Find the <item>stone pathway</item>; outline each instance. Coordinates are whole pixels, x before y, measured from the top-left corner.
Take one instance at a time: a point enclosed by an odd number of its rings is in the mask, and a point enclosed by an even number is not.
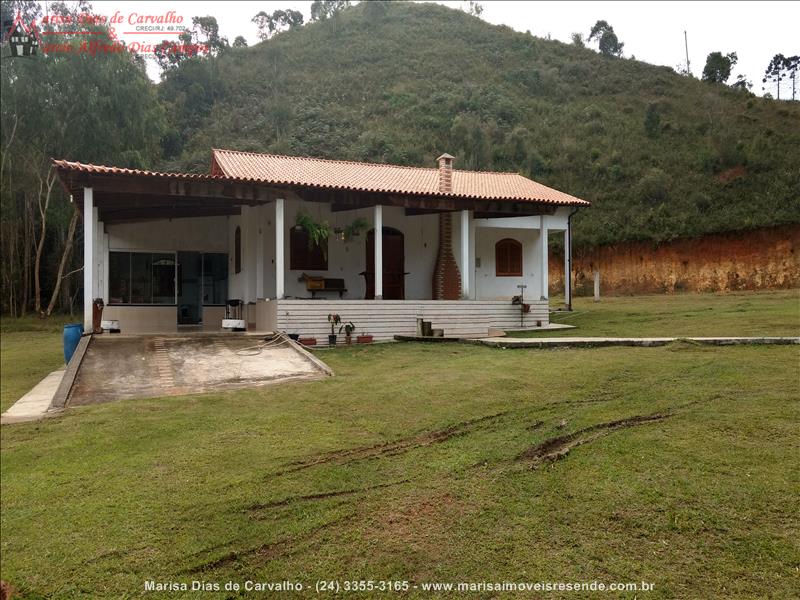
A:
[[[4,424],[37,420],[45,416],[64,375],[65,369],[53,371],[0,416],[0,423]]]
[[[681,340],[703,344],[723,346],[728,345],[775,345],[800,344],[800,337],[762,337],[650,337],[646,338],[600,337],[517,338],[513,337],[492,337],[488,338],[464,340],[464,342],[504,348],[537,348],[626,346],[651,347],[662,346]]]

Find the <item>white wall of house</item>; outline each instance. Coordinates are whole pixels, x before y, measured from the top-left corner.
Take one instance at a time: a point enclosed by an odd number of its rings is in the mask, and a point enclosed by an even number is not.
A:
[[[542,295],[540,282],[539,257],[539,231],[533,229],[477,228],[475,248],[475,283],[477,298],[484,300],[496,300],[507,299],[520,293],[519,285],[526,285],[524,292],[525,298],[538,300]],[[504,238],[510,238],[522,243],[522,277],[496,277],[495,244]]]
[[[100,273],[107,272],[108,251],[123,250],[228,252],[229,264],[229,297],[252,302],[261,297],[275,297],[275,203],[257,207],[243,207],[241,216],[188,218],[123,224],[105,225],[107,240],[100,266]],[[471,236],[468,261],[469,298],[477,300],[505,300],[519,293],[518,284],[526,284],[525,297],[533,300],[549,294],[541,292],[541,268],[540,217],[517,217],[505,219],[469,219],[467,228]],[[406,300],[426,300],[432,297],[432,281],[438,242],[438,215],[407,216],[401,207],[383,207],[383,224],[401,231],[404,235],[406,282]],[[305,298],[309,296],[304,283],[298,280],[303,271],[290,270],[290,228],[295,225],[297,213],[305,209],[316,221],[328,221],[331,227],[345,227],[358,217],[365,219],[372,230],[375,210],[370,208],[332,213],[328,204],[287,200],[284,204],[284,227],[285,297]],[[366,231],[349,242],[329,239],[328,271],[307,271],[312,275],[344,279],[347,290],[346,298],[363,299],[366,291],[364,277],[359,274],[366,269]],[[523,244],[523,277],[496,277],[494,245],[503,238],[513,238]],[[452,250],[463,277],[465,266],[461,241],[462,212],[453,212]],[[563,231],[571,207],[563,207],[543,219],[549,231]],[[234,267],[234,241],[236,227],[241,227],[242,251],[242,271],[237,274]],[[107,298],[107,282],[103,281],[103,287]],[[324,297],[338,298],[334,293]]]
[[[200,217],[118,224],[106,224],[105,229],[109,235],[109,250],[187,251],[227,252],[228,243],[226,231],[226,217]]]

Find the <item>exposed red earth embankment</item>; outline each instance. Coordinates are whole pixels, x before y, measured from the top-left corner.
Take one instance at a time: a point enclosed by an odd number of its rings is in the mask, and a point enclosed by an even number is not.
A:
[[[628,243],[574,250],[573,257],[574,291],[576,295],[591,295],[593,291],[593,271],[599,269],[601,281],[601,290],[604,295],[617,295],[685,292],[723,292],[745,290],[800,288],[800,225],[786,225],[745,231],[715,234],[695,239],[681,239],[656,245],[645,242]],[[563,290],[563,258],[553,253],[550,260],[551,291]]]

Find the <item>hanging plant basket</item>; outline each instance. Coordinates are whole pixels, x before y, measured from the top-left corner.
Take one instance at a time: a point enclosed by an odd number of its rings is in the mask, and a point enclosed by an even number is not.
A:
[[[298,211],[296,218],[296,226],[302,229],[308,234],[310,247],[319,246],[327,260],[327,241],[331,233],[330,225],[325,221],[321,222],[317,222],[312,218],[310,214],[304,211]]]

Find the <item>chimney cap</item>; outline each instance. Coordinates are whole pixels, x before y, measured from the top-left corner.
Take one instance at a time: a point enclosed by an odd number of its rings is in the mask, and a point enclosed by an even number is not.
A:
[[[445,153],[436,158],[437,162],[442,160],[443,159],[452,161],[455,157],[447,153]]]

